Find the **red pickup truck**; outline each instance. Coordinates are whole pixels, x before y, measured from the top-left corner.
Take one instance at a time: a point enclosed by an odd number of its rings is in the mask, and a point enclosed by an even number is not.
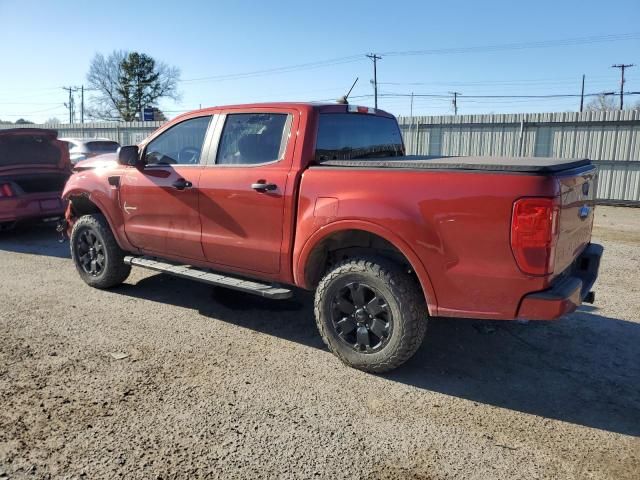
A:
[[[330,349],[347,365],[373,372],[389,371],[406,361],[421,345],[429,316],[498,319],[555,319],[576,309],[584,301],[591,302],[603,247],[590,243],[594,203],[594,167],[588,159],[576,159],[406,156],[399,126],[391,114],[370,108],[341,104],[270,103],[210,108],[183,114],[159,129],[140,145],[121,147],[117,163],[77,172],[69,179],[63,195],[69,202],[66,218],[73,260],[83,281],[97,288],[109,288],[126,280],[132,265],[273,298],[288,298],[293,286],[315,291],[315,314],[320,334]]]

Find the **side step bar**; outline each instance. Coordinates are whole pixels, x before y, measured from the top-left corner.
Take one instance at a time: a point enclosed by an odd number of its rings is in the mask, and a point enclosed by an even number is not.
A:
[[[171,263],[167,261],[145,256],[125,256],[124,263],[129,265],[141,267],[187,279],[196,281],[216,286],[224,287],[272,299],[285,299],[290,298],[293,294],[292,290],[282,287],[264,283],[232,277],[220,274],[212,273],[207,270],[201,269],[191,266]]]

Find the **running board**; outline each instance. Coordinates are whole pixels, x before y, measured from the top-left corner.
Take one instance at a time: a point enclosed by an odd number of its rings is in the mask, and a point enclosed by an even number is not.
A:
[[[191,266],[171,263],[151,257],[143,256],[139,257],[133,256],[125,256],[124,263],[129,265],[141,267],[175,276],[208,284],[232,289],[272,299],[285,299],[290,298],[293,294],[292,290],[282,287],[264,283],[232,277],[220,274],[212,273],[207,270],[201,269]]]

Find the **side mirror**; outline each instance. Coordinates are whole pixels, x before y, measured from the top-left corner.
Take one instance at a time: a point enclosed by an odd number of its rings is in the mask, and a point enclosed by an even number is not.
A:
[[[139,156],[139,149],[137,145],[120,146],[117,152],[117,160],[120,165],[133,166],[140,166],[141,162]]]

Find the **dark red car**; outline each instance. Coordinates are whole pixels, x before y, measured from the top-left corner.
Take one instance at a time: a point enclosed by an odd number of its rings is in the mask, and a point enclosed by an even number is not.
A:
[[[388,371],[406,361],[423,342],[428,316],[480,318],[505,320],[520,319],[552,320],[575,310],[582,301],[593,301],[592,286],[596,279],[603,247],[590,243],[593,220],[595,167],[586,159],[406,156],[399,127],[393,115],[372,108],[335,104],[273,103],[210,108],[189,113],[170,121],[139,146],[121,147],[116,165],[74,172],[63,193],[70,203],[66,215],[73,259],[81,278],[92,287],[107,288],[125,281],[133,265],[272,298],[287,298],[293,286],[315,291],[315,315],[321,335],[331,350],[348,365],[374,372]]]
[[[66,143],[57,139],[57,132],[53,130],[29,128],[0,130],[0,229],[10,228],[18,222],[36,220],[56,220],[64,214],[64,205],[60,195],[72,170]]]

